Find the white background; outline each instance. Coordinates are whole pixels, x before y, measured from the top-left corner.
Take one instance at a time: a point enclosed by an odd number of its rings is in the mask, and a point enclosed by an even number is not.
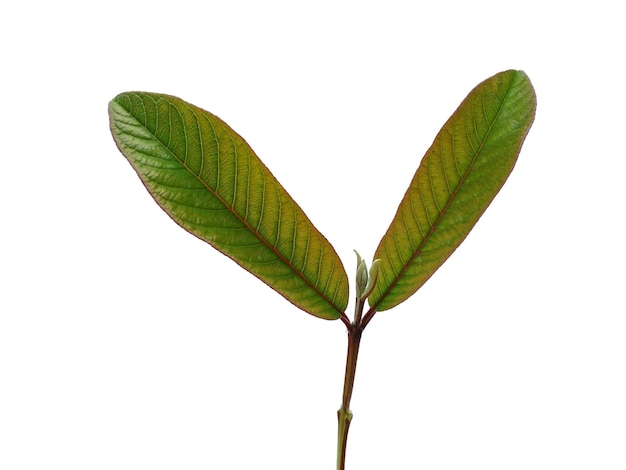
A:
[[[537,118],[509,181],[463,245],[416,295],[392,311],[378,313],[364,334],[352,406],[354,413],[348,447],[348,469],[626,469],[626,304],[624,300],[624,174],[625,166],[624,15],[620,2],[386,1],[269,1],[9,2],[0,8],[1,86],[0,403],[0,469],[151,469],[333,469],[335,464],[336,411],[340,404],[346,342],[344,325],[304,314],[219,253],[179,228],[157,207],[114,144],[108,129],[107,102],[122,91],[141,90],[175,94],[224,118],[248,142],[336,248],[352,280],[355,248],[369,261],[426,149],[443,123],[474,85],[503,69],[521,68],[530,76],[538,96]]]

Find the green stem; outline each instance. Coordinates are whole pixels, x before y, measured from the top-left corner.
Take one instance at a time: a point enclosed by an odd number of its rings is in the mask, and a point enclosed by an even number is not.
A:
[[[341,407],[338,411],[338,437],[337,460],[337,470],[345,470],[345,459],[346,455],[348,431],[352,417],[352,413],[349,408],[354,384],[359,347],[362,333],[361,320],[362,313],[365,301],[357,299],[355,307],[355,314],[354,321],[348,328],[348,346],[342,403]]]

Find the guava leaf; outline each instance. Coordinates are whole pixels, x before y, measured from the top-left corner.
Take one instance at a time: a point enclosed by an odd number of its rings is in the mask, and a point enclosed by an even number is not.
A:
[[[381,259],[378,283],[368,300],[372,311],[383,311],[398,305],[417,291],[445,261],[464,240],[505,182],[513,168],[535,115],[536,97],[530,81],[523,71],[509,70],[495,75],[475,87],[445,124],[424,157],[411,182],[387,231],[380,242],[373,258]]]
[[[267,284],[299,308],[315,316],[326,319],[338,319],[348,304],[348,280],[343,266],[335,250],[261,161],[244,139],[216,116],[173,96],[142,92],[130,92],[118,95],[109,104],[110,129],[117,146],[133,167],[149,192],[162,209],[181,227],[211,245]]]

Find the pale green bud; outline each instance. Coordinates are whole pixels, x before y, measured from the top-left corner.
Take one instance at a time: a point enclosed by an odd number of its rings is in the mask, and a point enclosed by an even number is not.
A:
[[[376,258],[373,262],[371,267],[369,271],[369,278],[366,286],[360,298],[363,300],[368,298],[374,289],[378,278],[381,260]]]
[[[368,273],[366,262],[361,257],[359,253],[355,250],[357,257],[356,291],[357,297],[361,300],[365,300],[372,292],[376,284],[378,278],[380,263],[380,259],[374,260],[374,261]]]
[[[357,257],[357,262],[356,285],[356,293],[358,298],[360,298],[367,285],[368,281],[368,272],[367,267],[365,261],[361,257],[359,253],[355,250]]]

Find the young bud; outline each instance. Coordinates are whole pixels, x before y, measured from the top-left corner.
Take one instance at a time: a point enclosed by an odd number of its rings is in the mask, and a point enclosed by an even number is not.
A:
[[[357,257],[357,262],[356,285],[356,295],[360,300],[364,291],[368,283],[368,272],[367,267],[365,261],[361,257],[359,253],[355,250]]]
[[[373,260],[373,262],[371,267],[369,271],[369,277],[368,282],[360,298],[363,300],[367,299],[372,292],[375,286],[378,279],[380,265],[381,261],[380,259]]]
[[[380,259],[374,260],[368,275],[367,263],[363,260],[358,252],[354,250],[357,256],[356,292],[357,296],[360,300],[365,300],[370,295],[374,288],[378,278],[380,263]]]

